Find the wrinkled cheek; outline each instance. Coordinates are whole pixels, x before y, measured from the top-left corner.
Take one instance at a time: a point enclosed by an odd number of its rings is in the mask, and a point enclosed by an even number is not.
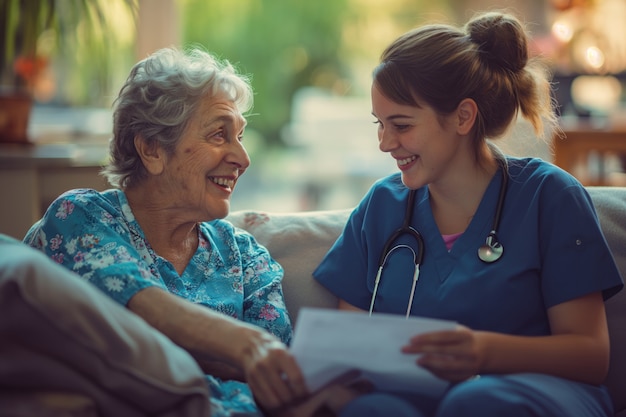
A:
[[[178,179],[177,181],[177,185],[181,191],[185,191],[185,192],[193,190],[196,180],[201,186],[205,184],[200,182],[202,181],[198,174],[199,170],[196,169],[192,166],[181,166],[177,168],[176,173]]]
[[[181,190],[184,191],[189,191],[190,189],[189,185],[187,180],[183,179],[184,180],[181,180],[179,185]]]

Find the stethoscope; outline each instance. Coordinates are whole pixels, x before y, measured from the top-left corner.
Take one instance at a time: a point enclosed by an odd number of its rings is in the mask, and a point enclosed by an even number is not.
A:
[[[407,249],[411,251],[413,255],[413,261],[415,266],[414,271],[411,290],[405,317],[409,317],[414,298],[416,285],[419,278],[420,266],[423,260],[425,244],[422,236],[416,229],[411,226],[415,203],[416,190],[410,190],[408,197],[407,204],[402,226],[393,232],[386,242],[384,246],[379,259],[377,275],[375,279],[374,288],[370,302],[369,315],[373,313],[374,305],[384,266],[391,253],[398,249]],[[497,232],[500,223],[502,210],[508,186],[509,175],[508,174],[508,168],[505,161],[499,162],[503,172],[496,209],[491,230],[488,235],[484,244],[479,247],[478,252],[478,256],[480,260],[486,263],[493,263],[500,259],[503,253],[503,247],[497,236]],[[406,244],[394,244],[402,235],[407,235],[413,238],[417,244],[417,252],[410,246]]]

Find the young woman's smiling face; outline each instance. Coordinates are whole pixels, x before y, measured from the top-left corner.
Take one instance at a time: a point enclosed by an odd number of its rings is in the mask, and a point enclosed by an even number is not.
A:
[[[162,187],[171,197],[169,202],[199,221],[225,217],[229,212],[231,195],[238,179],[250,164],[250,160],[242,142],[246,121],[233,101],[222,93],[204,98],[190,120],[173,154],[167,157],[162,176]]]
[[[374,83],[371,90],[372,112],[378,125],[378,137],[380,150],[391,154],[402,173],[402,181],[409,188],[414,189],[443,179],[458,153],[460,141],[456,131],[453,115],[443,117],[436,113],[433,108],[425,105],[421,107],[399,104],[386,97]]]

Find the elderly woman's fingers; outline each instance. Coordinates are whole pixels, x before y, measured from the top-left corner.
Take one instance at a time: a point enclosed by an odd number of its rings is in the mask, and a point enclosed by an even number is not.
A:
[[[264,358],[256,363],[254,369],[249,373],[248,382],[256,398],[268,409],[275,408],[290,404],[303,398],[309,393],[299,366],[291,354],[285,349],[272,349]]]

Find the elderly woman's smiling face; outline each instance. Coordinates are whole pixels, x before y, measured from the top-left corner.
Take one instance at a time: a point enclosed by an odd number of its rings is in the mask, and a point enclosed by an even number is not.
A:
[[[159,179],[160,194],[166,197],[168,208],[175,209],[184,218],[190,217],[194,221],[206,221],[227,216],[230,208],[230,198],[238,178],[250,164],[250,159],[242,143],[246,121],[234,102],[224,94],[208,95],[201,102],[198,108],[189,121],[173,154],[166,156]]]

